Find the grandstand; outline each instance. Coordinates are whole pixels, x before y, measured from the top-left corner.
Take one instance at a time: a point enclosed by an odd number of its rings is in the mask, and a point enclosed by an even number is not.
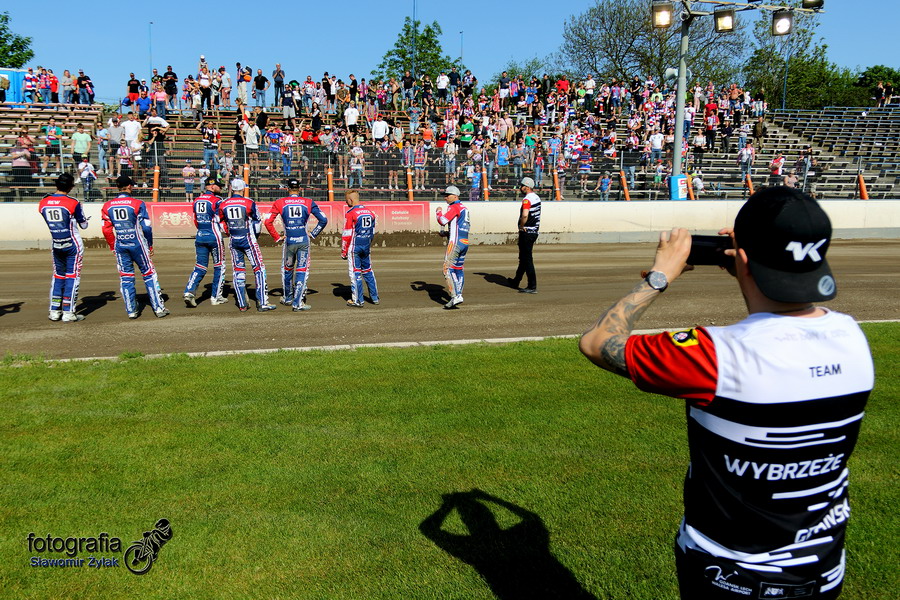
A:
[[[796,110],[772,111],[767,116],[768,130],[764,152],[758,155],[751,180],[756,188],[769,182],[768,165],[776,149],[786,156],[786,172],[809,144],[819,167],[805,184],[821,199],[847,199],[860,197],[856,175],[863,174],[870,199],[889,197],[900,180],[900,109],[831,108],[819,111]],[[64,133],[63,160],[72,168],[69,137],[79,122],[92,134],[112,115],[101,113],[102,107],[74,105],[5,105],[0,108],[0,195],[3,201],[31,201],[52,190],[52,177],[33,175],[31,186],[12,185],[10,152],[21,126],[28,126],[34,138],[50,116],[55,116]],[[159,201],[180,201],[184,199],[181,169],[189,157],[196,168],[203,156],[201,136],[189,111],[172,111],[165,117],[171,126],[166,143],[145,149],[144,168],[136,172],[138,183],[153,188],[152,165],[160,164]],[[733,153],[712,152],[705,155],[702,169],[706,188],[701,199],[740,199],[748,194],[736,162],[736,135],[732,140]],[[298,144],[294,154],[292,176],[300,176],[306,195],[321,200],[328,199],[327,170],[329,166],[327,154],[319,144]],[[261,152],[262,166],[249,172],[254,197],[263,201],[280,196],[283,180],[280,161],[265,171],[265,152]],[[402,190],[386,190],[386,173],[376,173],[371,142],[364,144],[367,158],[364,189],[374,190],[385,199],[407,200],[405,173],[401,175]],[[588,183],[591,188],[604,171],[613,172],[612,200],[623,199],[617,174],[621,166],[621,156],[611,160],[595,154]],[[631,201],[666,199],[667,194],[662,185],[654,184],[650,167],[645,174],[638,172],[635,189],[630,190]],[[231,147],[237,112],[224,110],[207,114],[206,119],[214,124],[222,135],[219,156]],[[599,194],[582,191],[574,160],[559,195],[565,200],[597,200]],[[445,184],[443,166],[436,163],[429,170],[429,190],[413,192],[416,200],[436,200]],[[102,201],[114,191],[108,178],[101,174],[89,201]],[[490,191],[490,200],[515,199],[518,193],[511,181]],[[381,110],[386,120],[409,130],[406,113]],[[554,198],[552,173],[548,164],[541,185],[545,195]],[[337,164],[334,168],[334,192],[339,198],[347,182],[338,178]],[[280,111],[268,109],[269,122],[284,124]],[[512,114],[517,123],[532,124],[529,116]],[[618,119],[618,132],[626,131],[627,118]],[[91,150],[91,162],[99,168],[96,146]],[[464,177],[456,177],[459,187],[469,187]],[[692,137],[703,124],[697,119]],[[79,185],[74,192],[80,198],[83,194]],[[40,149],[44,142],[37,138],[35,146]],[[550,128],[544,127],[544,142]],[[241,156],[235,164],[247,162]]]

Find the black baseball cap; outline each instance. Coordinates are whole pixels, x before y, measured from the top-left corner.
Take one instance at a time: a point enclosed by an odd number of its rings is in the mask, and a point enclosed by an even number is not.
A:
[[[736,218],[734,228],[736,244],[746,252],[750,271],[761,292],[769,299],[787,303],[818,302],[833,299],[836,295],[836,284],[825,257],[832,235],[832,227],[828,216],[817,202],[798,189],[781,186],[765,187],[752,195],[740,210]]]
[[[125,175],[121,175],[116,178],[116,186],[120,189],[124,188],[130,185],[136,185],[133,179]]]
[[[287,181],[287,187],[291,189],[299,189],[300,185],[300,181],[296,178],[292,178]]]
[[[221,187],[222,185],[220,181],[215,177],[210,176],[206,179],[205,184],[208,185],[216,185]]]

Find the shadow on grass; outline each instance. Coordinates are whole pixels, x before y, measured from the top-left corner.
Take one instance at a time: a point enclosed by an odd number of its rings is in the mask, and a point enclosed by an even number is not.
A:
[[[469,492],[458,492],[442,495],[443,502],[436,512],[425,519],[419,526],[420,532],[447,553],[475,568],[499,600],[548,599],[596,600],[595,596],[586,591],[571,572],[549,551],[549,532],[538,515],[480,490],[475,489]],[[468,530],[469,534],[454,534],[442,529],[445,521],[454,509]],[[507,529],[500,528],[495,512],[498,508],[508,510],[521,520]]]
[[[432,301],[443,305],[448,302],[451,298],[450,294],[445,290],[444,286],[435,284],[430,284],[423,281],[415,281],[411,283],[411,289],[415,291],[426,291],[429,297]]]

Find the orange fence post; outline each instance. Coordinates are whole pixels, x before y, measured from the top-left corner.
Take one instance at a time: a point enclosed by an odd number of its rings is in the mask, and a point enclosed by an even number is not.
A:
[[[754,187],[752,181],[750,174],[746,175],[745,184],[749,191],[750,195],[753,195],[754,191]]]
[[[243,167],[242,178],[249,191],[250,168],[250,164],[244,164]]]
[[[406,176],[407,174],[407,198],[410,202],[414,200],[413,186],[412,181],[413,175],[411,170],[407,168]]]
[[[483,165],[482,170],[482,180],[484,195],[484,200],[486,201],[490,198],[489,185],[489,181],[488,181],[486,168]]]
[[[152,201],[157,203],[159,200],[159,190],[160,172],[160,168],[158,164],[154,168],[153,182]]]
[[[562,199],[561,191],[559,187],[559,181],[557,169],[553,169],[553,177],[555,197],[556,202]]]
[[[333,202],[334,198],[334,189],[333,172],[333,168],[329,167],[326,171],[327,182],[328,194],[328,200]]]
[[[688,194],[691,201],[695,200],[694,190],[693,189],[692,182],[692,178],[689,173],[685,173],[687,180],[687,186]]]
[[[630,192],[628,187],[627,180],[624,170],[620,170],[620,183],[622,187],[624,193],[625,201],[630,201]]]
[[[858,184],[860,193],[860,198],[864,200],[868,200],[869,198],[865,182],[862,174],[860,172],[857,176],[858,180]]]

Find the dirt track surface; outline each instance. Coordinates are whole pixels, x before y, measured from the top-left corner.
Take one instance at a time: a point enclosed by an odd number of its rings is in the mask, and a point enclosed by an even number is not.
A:
[[[125,314],[114,257],[107,249],[86,250],[79,297],[79,312],[87,317],[80,323],[50,322],[47,317],[51,267],[50,251],[7,251],[0,253],[0,352],[55,358],[116,356],[125,352],[162,353],[279,348],[349,344],[563,335],[579,333],[638,281],[640,271],[651,266],[654,244],[536,245],[535,250],[539,294],[519,294],[504,283],[518,264],[515,246],[472,246],[466,261],[465,303],[458,309],[443,311],[442,247],[376,248],[372,257],[382,303],[353,309],[344,304],[349,295],[347,268],[335,248],[313,247],[309,301],[313,310],[295,313],[283,306],[269,313],[239,312],[227,282],[228,305],[212,306],[209,302],[210,272],[201,284],[200,306],[189,310],[180,299],[194,260],[192,242],[160,239],[154,260],[172,315],[158,320],[146,305],[139,319],[130,321]],[[900,319],[900,272],[897,268],[900,240],[856,240],[834,242],[827,256],[838,281],[838,297],[827,305],[862,320]],[[637,327],[650,328],[731,323],[747,314],[735,281],[716,267],[702,267],[678,280],[644,315]],[[273,304],[280,299],[280,248],[263,248]],[[146,304],[142,281],[138,278],[138,300]],[[230,264],[225,281],[231,282]]]

